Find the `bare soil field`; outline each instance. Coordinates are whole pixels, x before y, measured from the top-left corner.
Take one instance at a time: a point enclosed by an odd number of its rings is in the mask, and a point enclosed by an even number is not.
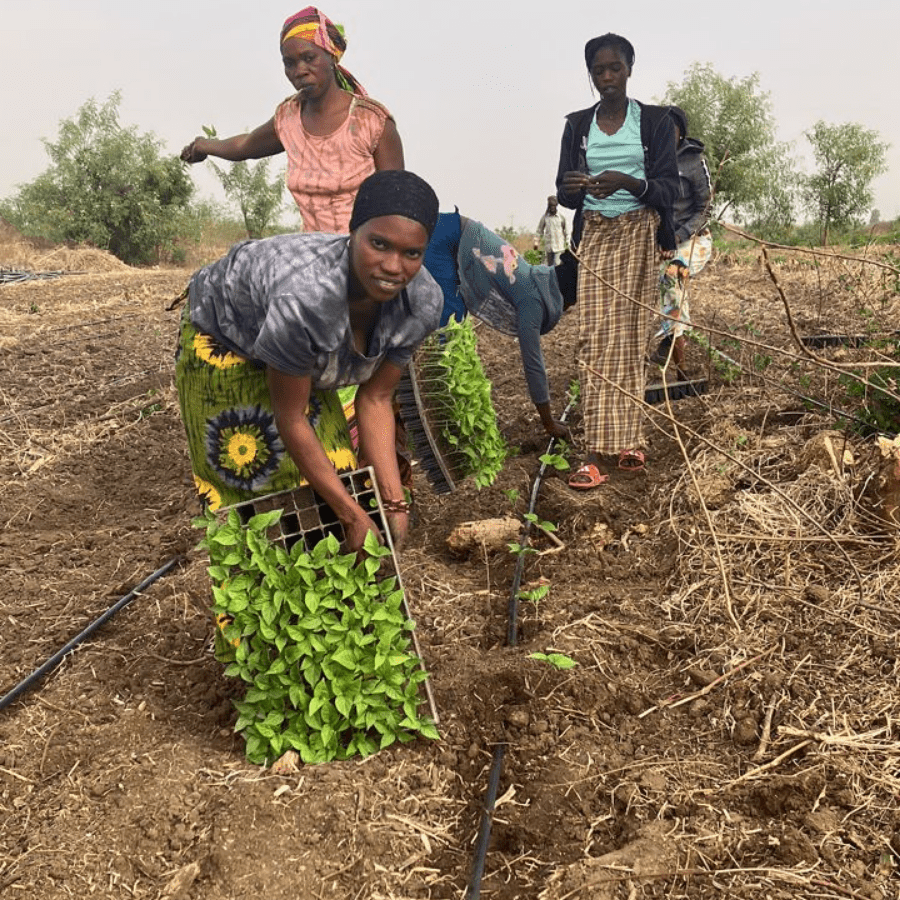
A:
[[[0,286],[0,690],[4,695],[141,581],[172,559],[179,562],[0,714],[0,894],[3,900],[225,898],[460,898],[469,881],[492,760],[505,748],[480,896],[498,899],[898,898],[900,843],[900,552],[893,489],[897,461],[870,437],[844,433],[826,405],[848,406],[841,365],[879,360],[877,348],[826,347],[804,354],[791,335],[891,332],[900,320],[896,275],[878,266],[781,254],[768,273],[755,252],[715,259],[693,284],[693,314],[708,342],[723,348],[742,371],[716,364],[699,341],[689,346],[689,369],[708,380],[708,393],[648,410],[647,472],[618,473],[600,490],[577,494],[554,469],[543,478],[534,512],[558,527],[556,542],[534,532],[521,586],[550,585],[546,599],[521,602],[517,645],[507,646],[507,616],[516,559],[504,546],[451,553],[446,538],[463,522],[525,513],[546,441],[526,394],[515,341],[493,333],[480,344],[503,431],[514,452],[495,486],[438,496],[416,475],[417,523],[398,560],[441,723],[441,740],[395,745],[368,758],[280,773],[247,764],[234,730],[236,689],[213,656],[209,580],[192,517],[199,513],[172,381],[178,313],[165,310],[191,272],[130,269],[96,251],[28,249],[7,233],[0,242],[0,266],[74,273]],[[576,373],[576,323],[569,315],[544,343],[556,408]],[[530,655],[564,653],[578,664],[562,671]],[[571,414],[577,460],[580,414]]]

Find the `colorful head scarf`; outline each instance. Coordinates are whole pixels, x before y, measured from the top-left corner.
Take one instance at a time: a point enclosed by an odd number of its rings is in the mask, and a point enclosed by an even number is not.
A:
[[[336,74],[341,88],[366,97],[366,92],[355,78],[348,71],[338,64],[344,53],[347,45],[342,26],[337,25],[316,8],[310,5],[286,19],[281,29],[280,46],[292,38],[298,37],[321,48],[334,57]]]

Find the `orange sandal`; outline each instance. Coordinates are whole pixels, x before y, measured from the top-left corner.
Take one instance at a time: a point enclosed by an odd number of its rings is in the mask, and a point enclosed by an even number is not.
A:
[[[623,450],[619,453],[618,466],[618,470],[634,473],[645,471],[645,456],[641,450],[633,449],[627,450]]]
[[[609,475],[605,473],[601,473],[595,464],[585,464],[571,474],[568,480],[568,486],[574,489],[581,490],[588,490],[596,488],[606,483],[609,479]]]

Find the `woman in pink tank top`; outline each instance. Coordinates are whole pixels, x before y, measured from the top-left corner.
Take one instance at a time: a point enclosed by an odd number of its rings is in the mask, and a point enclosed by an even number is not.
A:
[[[181,158],[192,164],[213,156],[231,161],[263,158],[285,152],[288,160],[287,185],[301,213],[304,231],[347,233],[353,201],[360,184],[372,171],[404,168],[402,143],[392,116],[384,106],[368,97],[361,85],[339,62],[347,46],[341,29],[314,7],[307,7],[286,20],[281,30],[280,45],[285,74],[297,92],[281,103],[270,120],[250,132],[223,139],[197,137],[181,152]]]

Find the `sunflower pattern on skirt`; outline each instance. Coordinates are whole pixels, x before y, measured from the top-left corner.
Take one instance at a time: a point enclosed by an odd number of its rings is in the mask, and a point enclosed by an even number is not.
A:
[[[228,408],[207,421],[206,446],[207,459],[215,466],[218,473],[225,482],[242,491],[256,492],[262,488],[277,468],[279,459],[285,452],[272,414],[264,409],[257,407]]]
[[[212,510],[264,494],[295,488],[305,482],[284,447],[276,427],[264,367],[233,352],[193,326],[186,306],[182,319],[176,358],[176,382],[195,484],[204,503]],[[351,470],[357,466],[341,401],[336,392],[313,390],[306,415],[337,471]]]

